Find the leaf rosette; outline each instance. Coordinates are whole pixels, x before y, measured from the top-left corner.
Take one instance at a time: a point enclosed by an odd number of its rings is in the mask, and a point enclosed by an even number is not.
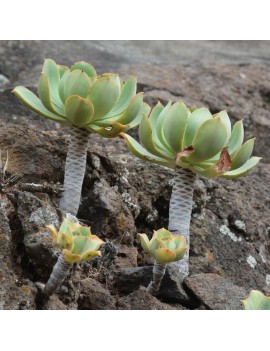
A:
[[[185,104],[180,101],[172,105],[170,101],[165,107],[160,102],[155,106],[149,116],[144,113],[139,126],[139,135],[140,143],[129,135],[125,133],[120,134],[125,140],[128,147],[133,154],[144,160],[171,168],[181,167],[189,170],[196,174],[200,174],[208,178],[218,177],[231,178],[239,177],[244,175],[257,165],[261,157],[251,157],[254,144],[255,138],[250,139],[243,143],[244,137],[244,130],[242,120],[237,121],[232,129],[230,119],[226,111],[221,111],[213,116],[207,108],[187,108]]]
[[[142,93],[136,94],[137,82],[136,77],[131,77],[124,83],[117,74],[109,73],[98,75],[93,66],[83,61],[74,63],[70,68],[56,64],[52,59],[46,59],[44,63],[38,85],[38,96],[25,87],[21,86],[16,87],[13,91],[18,98],[28,107],[36,113],[54,121],[64,124],[73,125],[101,135],[105,137],[114,137],[120,133],[136,126],[140,123],[143,113],[148,115],[150,111],[150,107],[144,102]]]
[[[97,251],[104,242],[99,238],[95,235],[92,234],[90,228],[85,226],[81,226],[78,222],[72,221],[71,219],[65,218],[60,227],[59,231],[52,225],[47,226],[53,238],[54,242],[58,244],[58,245],[62,251],[62,254],[65,260],[71,264],[83,261],[88,261],[97,256],[101,256],[101,252]]]
[[[148,253],[158,261],[163,264],[166,264],[172,262],[177,261],[183,258],[186,252],[187,247],[185,238],[182,236],[176,236],[172,234],[166,229],[162,228],[154,232],[152,239],[150,241],[146,234],[139,234],[140,239],[143,250]]]

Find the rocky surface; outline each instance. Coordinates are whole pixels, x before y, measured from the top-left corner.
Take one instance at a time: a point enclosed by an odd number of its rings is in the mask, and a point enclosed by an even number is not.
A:
[[[270,98],[270,76],[266,53],[261,42],[257,53],[258,57],[251,56],[243,44],[239,46],[242,53],[234,64],[228,59],[218,63],[218,59],[229,44],[218,45],[213,57],[217,59],[215,63],[210,62],[211,55],[199,62],[192,58],[190,64],[186,54],[178,57],[176,48],[166,47],[171,53],[167,62],[158,49],[148,50],[149,61],[143,59],[143,51],[132,59],[125,56],[120,59],[125,44],[131,54],[134,49],[130,43],[118,45],[113,56],[110,43],[66,42],[56,48],[46,42],[2,42],[0,46],[0,74],[6,78],[0,79],[0,148],[1,152],[0,189],[1,202],[0,221],[0,281],[0,305],[2,309],[162,309],[237,309],[243,294],[251,289],[270,291],[269,263],[270,197],[269,189],[270,177]],[[91,225],[92,231],[107,241],[102,260],[74,268],[62,286],[48,302],[40,301],[34,282],[46,282],[58,254],[44,225],[51,223],[57,226],[61,220],[61,212],[58,207],[68,141],[68,130],[31,112],[20,104],[9,91],[17,84],[25,84],[34,90],[44,57],[48,55],[60,62],[69,64],[82,58],[97,65],[98,71],[116,69],[125,77],[134,74],[138,76],[139,88],[145,91],[145,100],[153,106],[158,100],[164,102],[181,98],[188,104],[206,105],[214,112],[226,108],[233,121],[244,118],[246,138],[257,136],[255,154],[264,157],[260,165],[243,178],[232,180],[217,179],[209,180],[200,177],[196,180],[191,227],[190,277],[180,295],[171,277],[167,275],[157,298],[150,297],[143,289],[150,282],[153,260],[140,249],[137,233],[151,234],[153,230],[167,226],[169,200],[172,187],[173,171],[154,165],[143,163],[128,152],[122,139],[107,140],[92,134],[87,157],[87,167],[78,217],[83,224]],[[94,49],[91,56],[87,50],[91,45]],[[189,52],[193,54],[200,52],[197,47]],[[204,48],[211,49],[211,45],[207,41]]]
[[[242,310],[243,308],[241,301],[242,300],[248,297],[249,294],[247,290],[244,289],[233,284],[230,280],[222,278],[222,277],[216,274],[211,273],[207,274],[201,273],[200,274],[194,275],[186,279],[185,284],[190,290],[199,300],[207,309],[216,310]]]

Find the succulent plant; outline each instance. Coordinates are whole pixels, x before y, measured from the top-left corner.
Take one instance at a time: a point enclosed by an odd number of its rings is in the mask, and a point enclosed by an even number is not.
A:
[[[90,132],[98,133],[106,137],[114,137],[122,131],[133,127],[139,124],[143,112],[148,114],[149,110],[148,104],[143,103],[142,93],[136,94],[136,78],[132,77],[124,83],[117,74],[109,73],[98,75],[93,66],[83,61],[74,63],[70,68],[62,65],[58,65],[51,59],[46,59],[44,63],[38,85],[38,97],[28,89],[22,86],[16,87],[13,91],[18,98],[28,107],[35,112],[47,118],[59,123],[76,126],[85,129]]]
[[[76,263],[90,260],[97,256],[101,256],[101,252],[97,251],[104,242],[95,235],[92,234],[90,228],[85,226],[80,225],[75,217],[68,215],[63,221],[58,232],[52,224],[47,226],[52,236],[54,241],[61,248],[61,253],[50,277],[44,289],[45,295],[50,296],[66,277],[73,263]]]
[[[140,144],[130,136],[124,133],[120,134],[125,138],[128,147],[139,158],[171,168],[175,168],[180,167],[191,171],[196,174],[200,174],[208,178],[218,177],[231,178],[239,177],[245,174],[254,167],[260,161],[259,157],[250,157],[253,149],[255,138],[250,139],[243,144],[244,133],[242,121],[237,121],[231,131],[231,121],[226,111],[221,111],[213,116],[207,108],[187,108],[184,103],[180,101],[172,105],[170,101],[165,107],[159,102],[152,111],[149,118],[144,114],[139,127]]]
[[[162,279],[165,273],[166,268],[166,264],[180,260],[184,257],[187,249],[186,241],[183,236],[178,236],[174,235],[164,228],[154,231],[153,237],[149,241],[147,234],[139,234],[140,238],[141,244],[145,252],[149,253],[155,260],[153,271],[153,279],[146,290],[153,295],[157,294],[161,284]]]
[[[126,133],[122,132],[120,134],[125,140],[130,151],[138,157],[146,161],[164,166],[175,170],[174,185],[170,202],[168,230],[175,235],[184,235],[187,242],[187,248],[184,258],[179,261],[171,263],[168,268],[176,265],[179,272],[180,283],[189,274],[189,246],[190,242],[189,235],[195,177],[199,174],[208,178],[218,177],[233,178],[243,176],[259,163],[260,157],[250,157],[253,149],[254,138],[243,143],[244,136],[243,123],[239,120],[231,129],[231,123],[227,111],[221,111],[213,116],[207,108],[188,107],[181,101],[173,104],[169,103],[164,107],[160,102],[155,106],[149,116],[144,114],[139,126],[139,135],[140,143]]]
[[[64,191],[59,206],[68,213],[76,215],[80,204],[81,190],[85,171],[87,150],[89,139],[89,133],[97,133],[108,138],[115,137],[120,133],[138,125],[144,112],[147,116],[151,109],[143,100],[142,93],[136,94],[137,79],[133,76],[124,83],[117,74],[109,73],[98,75],[92,65],[83,61],[74,63],[70,68],[56,64],[52,59],[45,59],[38,85],[38,96],[23,86],[16,87],[13,91],[18,98],[28,107],[35,112],[56,122],[70,126],[71,131],[68,155],[66,161],[64,185]]]
[[[270,297],[265,296],[263,293],[257,290],[252,290],[248,298],[244,300],[242,300],[243,305],[245,310],[270,310]]]
[[[85,226],[80,225],[77,221],[75,221],[65,218],[58,232],[52,224],[47,226],[53,238],[54,242],[58,244],[58,245],[62,251],[62,255],[67,262],[71,264],[83,261],[87,261],[97,256],[101,256],[100,251],[97,251],[104,242],[95,235],[92,234],[90,228]]]
[[[145,234],[139,234],[142,246],[145,252],[149,253],[153,257],[162,264],[166,264],[172,262],[182,259],[185,253],[187,247],[185,238],[182,236],[174,236],[167,230],[163,228],[153,232],[154,233],[152,238],[149,242],[148,236]]]

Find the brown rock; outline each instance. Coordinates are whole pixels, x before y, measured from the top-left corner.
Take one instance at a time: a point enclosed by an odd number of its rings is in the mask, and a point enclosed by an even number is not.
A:
[[[126,245],[121,245],[120,247],[119,245],[117,256],[114,261],[115,267],[117,268],[121,268],[136,267],[137,265],[137,259],[138,253],[137,248],[128,246]]]
[[[115,302],[108,289],[107,289],[101,284],[92,278],[88,278],[81,281],[81,293],[78,302],[78,309],[87,310],[110,310],[115,309]]]

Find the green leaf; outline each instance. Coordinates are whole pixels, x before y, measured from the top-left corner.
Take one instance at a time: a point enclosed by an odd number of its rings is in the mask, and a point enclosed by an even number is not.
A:
[[[65,110],[68,121],[72,124],[79,127],[83,127],[91,122],[92,117],[94,113],[94,109],[93,105],[90,101],[79,96],[70,96],[66,101],[65,106]]]
[[[243,124],[242,120],[239,121],[234,124],[234,126],[232,132],[228,150],[231,157],[233,157],[240,149],[243,142],[244,136],[244,131]]]
[[[236,169],[231,171],[226,172],[220,177],[224,178],[228,178],[228,179],[240,177],[244,175],[257,165],[261,158],[259,157],[251,157],[246,163],[239,168]]]
[[[58,88],[59,95],[64,105],[66,100],[65,95],[65,87],[67,79],[70,77],[70,71],[68,70],[66,70],[60,80]]]
[[[50,89],[48,80],[47,76],[43,73],[42,72],[38,83],[38,94],[40,98],[41,101],[46,108],[52,112],[57,114],[63,117],[65,117],[64,110],[59,108],[51,102]]]
[[[70,70],[71,71],[78,70],[78,69],[83,71],[91,78],[95,78],[97,75],[95,70],[93,66],[86,62],[82,61],[74,63],[71,67]]]
[[[53,113],[47,109],[36,95],[26,88],[22,86],[17,86],[13,91],[18,98],[28,107],[35,112],[43,116],[56,122],[63,123],[67,123],[66,119],[59,116]]]
[[[150,251],[149,246],[150,248],[150,243],[148,238],[146,234],[139,234],[141,245],[144,251],[148,253],[150,253]]]
[[[225,144],[225,146],[228,146],[228,143],[230,139],[231,135],[231,122],[229,117],[226,111],[224,110],[215,115],[214,117],[219,116],[221,120],[224,124],[226,126],[226,130],[227,138]]]
[[[182,157],[184,162],[188,162],[192,164],[197,164],[206,160],[214,156],[224,148],[227,138],[227,129],[226,127],[219,117],[216,117],[206,121],[199,127],[193,141],[193,146],[195,150],[192,154],[186,157]]]
[[[147,117],[151,109],[149,105],[147,103],[143,102],[141,106],[140,110],[136,117],[131,121],[125,129],[125,131],[126,131],[139,125],[142,119],[143,114],[145,114]]]
[[[249,159],[252,153],[254,145],[255,138],[251,138],[253,139],[250,139],[243,144],[241,148],[235,155],[232,160],[231,169],[232,170],[239,168]]]
[[[83,127],[86,129],[92,132],[99,134],[104,137],[108,138],[112,138],[117,136],[122,132],[123,132],[126,127],[125,125],[120,124],[116,122],[111,122],[111,123],[102,127],[97,126],[93,123],[89,124],[90,125]]]
[[[119,88],[111,78],[107,77],[103,77],[95,81],[91,88],[89,93],[88,98],[94,105],[94,120],[105,116],[112,108],[115,104],[119,96]]]
[[[187,127],[184,136],[184,140],[183,147],[187,147],[193,144],[193,140],[199,127],[206,121],[213,118],[212,115],[208,109],[204,108],[199,108],[195,110],[189,115],[187,122]]]
[[[176,102],[178,103],[173,104],[167,113],[166,117],[163,124],[163,130],[166,141],[172,150],[177,153],[182,149],[183,143],[183,138],[185,131],[189,114],[189,111],[185,105],[181,102]]]
[[[153,108],[151,113],[149,117],[149,119],[152,129],[156,136],[156,127],[159,115],[164,109],[164,107],[159,101],[156,106]]]
[[[77,236],[73,238],[73,240],[74,246],[72,252],[74,254],[78,254],[82,255],[89,250],[90,250],[90,245],[91,241],[88,237],[82,236]]]
[[[135,95],[136,93],[137,81],[136,77],[132,77],[126,81],[121,91],[119,98],[115,104],[111,111],[110,110],[106,116],[107,117],[111,117],[116,116],[123,113],[124,111],[128,106],[131,100]]]
[[[57,67],[59,72],[60,80],[61,78],[65,72],[69,70],[70,69],[66,66],[62,65],[57,65]]]
[[[120,136],[124,137],[124,138],[129,149],[132,153],[143,160],[162,165],[169,168],[174,168],[175,164],[174,159],[170,160],[165,160],[154,155],[149,152],[145,149],[134,139],[130,136],[124,133],[121,133]]]
[[[48,79],[48,81],[50,89],[50,93],[51,101],[58,107],[63,109],[63,103],[59,95],[58,87],[60,80],[60,76],[57,64],[53,60],[49,59],[45,59],[44,64],[42,69],[42,73],[44,73]]]
[[[152,130],[150,122],[148,118],[144,113],[139,127],[139,136],[141,144],[145,147],[146,150],[153,154],[162,158],[164,157],[167,158],[166,154],[158,149],[156,145],[155,145],[153,141]]]
[[[64,100],[66,101],[70,96],[77,95],[83,98],[87,97],[90,91],[91,87],[91,81],[87,74],[80,70],[75,70],[71,72],[70,72],[68,76],[65,78],[64,93]],[[62,88],[61,86],[61,90],[62,92]]]
[[[265,296],[264,294],[257,290],[252,290],[248,298],[244,300],[242,300],[243,305],[245,310],[270,310],[270,297]]]
[[[133,97],[124,114],[117,119],[117,122],[122,124],[124,125],[128,124],[134,120],[138,114],[140,110],[143,100],[143,93],[139,93]]]

